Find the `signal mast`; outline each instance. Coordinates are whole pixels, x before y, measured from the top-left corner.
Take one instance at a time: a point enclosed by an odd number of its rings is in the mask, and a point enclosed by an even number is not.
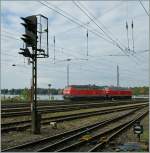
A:
[[[32,62],[32,84],[31,91],[32,95],[31,106],[31,111],[32,127],[32,131],[35,135],[36,134],[40,133],[40,114],[38,114],[37,107],[37,58],[47,58],[49,57],[48,48],[48,18],[40,14],[38,15],[34,15],[26,17],[21,17],[21,18],[24,22],[25,23],[20,23],[24,26],[25,30],[25,34],[22,35],[21,39],[22,39],[24,44],[25,44],[23,48],[20,48],[21,51],[23,51],[18,53],[21,54],[25,57],[29,58],[30,62],[31,64]]]

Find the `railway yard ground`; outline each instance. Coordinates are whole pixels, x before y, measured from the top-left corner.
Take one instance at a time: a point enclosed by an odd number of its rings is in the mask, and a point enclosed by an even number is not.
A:
[[[108,105],[97,105],[96,102],[88,102],[85,108],[84,102],[78,103],[78,107],[77,105],[70,107],[70,104],[65,105],[66,109],[68,105],[68,109],[62,110],[57,112],[57,110],[52,112],[51,113],[52,107],[49,111],[46,107],[43,109],[41,125],[41,134],[31,134],[31,126],[30,124],[31,120],[30,115],[15,116],[2,116],[1,121],[1,145],[2,151],[12,151],[17,152],[28,151],[47,152],[60,151],[64,152],[77,151],[84,152],[109,151],[113,152],[118,151],[143,151],[148,152],[149,140],[149,107],[148,102],[144,101],[138,102],[130,102],[114,105],[114,103],[108,103]],[[138,121],[140,121],[140,125],[142,125],[144,130],[140,137],[140,142],[136,134],[134,134],[133,125]],[[23,111],[19,108],[26,108],[15,105],[20,109],[12,111],[10,107],[2,107],[2,113],[6,113],[5,111],[10,109],[10,113],[17,113]],[[56,104],[52,104],[47,107],[53,106],[55,110],[55,108],[64,107],[64,104]],[[52,126],[49,122],[55,122],[57,126]],[[46,109],[47,113],[43,113]]]
[[[150,10],[148,7],[150,0],[128,1],[123,0],[115,1],[91,1],[82,1],[69,0],[66,2],[57,0],[45,1],[29,0],[31,1],[3,0],[1,4],[2,29],[1,31],[2,35],[1,40],[2,45],[1,50],[1,63],[2,73],[0,98],[1,108],[0,114],[1,118],[1,143],[0,152],[12,152],[16,153],[23,152],[104,152],[150,152],[150,137],[149,128],[150,116],[149,69],[148,65],[150,52],[148,37],[149,31],[149,24]]]

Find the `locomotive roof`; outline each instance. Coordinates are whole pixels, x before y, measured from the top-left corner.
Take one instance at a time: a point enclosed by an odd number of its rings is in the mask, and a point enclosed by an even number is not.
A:
[[[107,87],[108,86],[103,86],[89,85],[71,85],[70,87],[82,89],[103,89]]]
[[[108,87],[109,89],[116,90],[128,90],[130,88],[123,87],[119,87],[112,86]]]
[[[68,86],[71,87],[81,89],[105,89],[106,88],[114,90],[128,90],[128,88],[122,87],[108,86],[103,86],[89,85],[72,85]]]

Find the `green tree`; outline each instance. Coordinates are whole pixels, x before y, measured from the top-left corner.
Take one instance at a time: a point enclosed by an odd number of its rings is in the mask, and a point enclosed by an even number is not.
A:
[[[20,96],[21,99],[25,101],[29,101],[30,99],[30,93],[28,89],[26,88],[22,90]]]

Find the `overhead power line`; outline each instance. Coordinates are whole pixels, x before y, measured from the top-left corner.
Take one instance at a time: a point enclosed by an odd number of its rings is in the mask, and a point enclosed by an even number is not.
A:
[[[5,55],[13,57],[19,57],[11,54],[6,53],[2,53],[0,54]]]
[[[66,18],[73,23],[74,23],[80,26],[85,29],[87,29],[87,28],[84,24],[83,26],[82,24],[67,16],[53,8],[46,4],[42,2],[38,1],[40,3],[45,6],[51,10],[52,10],[56,12]],[[106,39],[106,38],[102,36],[98,33],[94,31],[89,28],[88,28],[91,33],[92,33],[102,39],[109,43],[112,43],[110,44],[114,45],[114,42],[110,41],[112,40]]]
[[[130,58],[129,54],[128,56],[128,51],[130,51],[130,48],[126,49],[125,47],[125,49],[121,47],[123,46],[119,46],[121,45],[110,36],[97,24],[89,15],[90,14],[86,12],[74,1],[72,2],[87,16],[101,29],[105,34],[106,36],[107,34],[107,38],[108,37],[113,41],[114,45],[120,49],[124,54]],[[139,61],[137,57],[131,54],[137,61]],[[134,61],[137,63],[135,60]],[[89,11],[88,10],[88,12],[89,12]],[[93,16],[93,15],[92,14],[92,16]],[[132,60],[133,60],[133,59],[132,58]]]
[[[86,23],[82,22],[77,18],[73,16],[69,13],[63,10],[58,7],[47,1],[45,1],[46,3],[51,5],[52,6],[56,9],[64,13],[68,16],[72,18],[73,20],[77,21],[82,24],[82,26],[89,24],[91,20]],[[103,35],[103,33],[100,33],[98,30],[98,33]]]
[[[59,11],[63,12],[64,13],[68,16],[72,18],[74,20],[81,24],[82,25],[78,25],[80,26],[78,27],[85,26],[85,29],[87,25],[88,26],[91,21],[91,20],[85,23],[80,21],[79,19],[73,16],[69,13],[63,10],[58,7],[47,1],[44,1],[48,4],[49,4]],[[103,35],[103,33],[100,33],[98,30],[94,29],[94,31],[95,31],[101,35]],[[89,27],[90,27],[90,26],[89,25]]]
[[[57,46],[58,49],[56,51],[62,52],[65,54],[67,54],[73,57],[78,58],[78,56],[74,54],[70,53],[69,53],[65,51],[64,50],[73,51],[72,49],[64,48],[63,48],[63,52],[62,50],[62,47],[58,48]],[[88,56],[94,58],[92,57],[99,58],[105,61],[106,60],[107,62],[106,63],[110,62],[111,63],[113,62],[108,60],[107,59],[102,59],[100,55],[99,57],[97,56],[92,56],[90,55]],[[146,52],[149,50],[140,50],[140,52]],[[16,38],[12,36],[13,37],[7,37],[11,39],[12,39]],[[53,48],[53,44],[52,47],[50,48]],[[21,40],[19,39],[18,39],[19,41]],[[137,52],[139,52],[138,50]],[[60,51],[60,49],[61,49],[61,50]],[[136,64],[137,64],[137,63],[136,62]]]
[[[141,1],[142,0],[139,0],[139,1],[145,12],[149,17],[149,13],[148,12]]]
[[[20,40],[20,39],[13,36],[5,35],[2,34],[1,36],[7,37],[13,39],[21,41]]]
[[[15,39],[20,41],[20,39],[18,39],[12,36],[5,36],[12,39]],[[71,54],[69,55],[73,56],[75,55]],[[65,54],[70,54],[66,52]],[[61,48],[62,48],[62,47],[61,46]],[[66,50],[66,49],[65,48],[65,50]],[[68,50],[68,49],[67,48],[67,50]],[[69,48],[69,50],[70,50],[70,49]],[[76,55],[76,57],[77,57],[77,56]],[[136,61],[135,60],[135,62],[136,62]]]
[[[116,47],[117,47],[127,55],[127,54],[123,48],[117,43],[119,42],[117,42],[112,38],[110,37],[112,36],[108,36],[110,35],[106,33],[94,20],[94,19],[91,18],[89,14],[85,11],[74,1],[73,2],[85,15],[90,18],[101,31],[103,31],[103,32],[113,43]]]
[[[95,19],[93,19],[89,16],[87,12],[85,12],[74,0],[73,2],[85,15],[89,18],[90,18],[91,21],[95,23],[98,28],[104,33],[105,33],[105,34],[113,43],[114,41],[101,27],[93,20]]]
[[[87,59],[77,58],[72,59],[75,61],[78,60],[85,60]],[[49,65],[47,64],[40,64],[39,62],[39,65],[43,65],[43,67],[48,67],[49,69]],[[92,67],[94,66],[91,67],[96,68],[95,71],[97,69],[98,71],[98,67],[94,67],[96,66]],[[64,60],[59,60],[59,62],[62,62],[66,60]],[[43,68],[42,69],[43,71]],[[92,70],[93,70],[93,69],[92,68]]]
[[[136,53],[142,53],[149,52],[150,50],[148,49],[144,50],[136,51]]]
[[[122,0],[120,3],[104,11],[104,13],[99,15],[100,16],[96,17],[96,20],[101,17],[110,12],[118,7],[122,4]],[[81,27],[79,24],[78,26],[76,26],[67,30],[65,30],[64,32],[60,32],[63,33],[69,32],[73,30]],[[91,20],[90,20],[87,22],[82,24],[86,26],[88,25],[89,26],[92,21]],[[56,35],[60,35],[59,34],[61,33],[58,34]],[[50,4],[49,1],[48,3]],[[57,8],[58,8],[58,7],[57,6]],[[103,34],[103,33],[102,32],[102,34]]]
[[[59,46],[60,47],[55,47],[55,51],[61,52],[65,54],[69,55],[73,57],[77,57],[78,59],[78,56],[72,53],[69,53],[63,50],[74,51],[76,51],[68,48],[66,48]],[[21,40],[14,37],[15,36],[2,35],[2,38],[5,37],[12,39],[14,39],[20,41],[21,41]],[[141,50],[136,50],[136,53],[144,53],[149,52],[149,49],[145,49]],[[50,48],[53,48],[53,46],[52,44]],[[90,55],[88,56],[93,57],[95,56]],[[121,56],[119,54],[116,54],[116,56],[118,55]],[[84,56],[84,54],[80,54],[83,56]],[[99,58],[100,57],[96,56],[95,57]],[[111,55],[107,55],[105,56],[109,56]]]
[[[110,34],[107,34],[112,37],[110,38],[114,37],[114,40],[113,41],[116,41],[117,43],[117,41],[125,47],[120,41],[116,38],[115,37],[109,29],[99,20],[96,19],[99,17],[95,17],[92,12],[90,12],[88,8],[86,8],[83,4],[78,1],[78,5],[81,6],[82,6],[82,8],[93,18],[89,21],[92,22],[95,18],[96,23],[97,21],[101,26],[102,24],[102,27],[106,30],[108,30],[106,31]],[[76,1],[76,3],[77,3],[77,2]],[[80,6],[80,8],[81,8],[81,7]],[[105,32],[105,33],[106,33],[107,32]],[[115,39],[116,39],[117,40],[115,40]]]

